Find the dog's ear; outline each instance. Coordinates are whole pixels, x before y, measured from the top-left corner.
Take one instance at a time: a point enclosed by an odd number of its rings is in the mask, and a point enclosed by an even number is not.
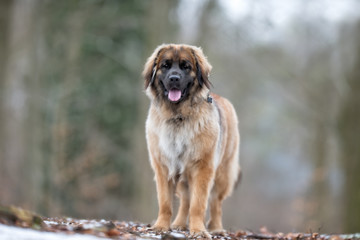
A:
[[[144,85],[145,89],[146,89],[154,83],[152,82],[154,82],[157,69],[157,63],[160,52],[162,51],[165,45],[161,45],[157,47],[149,58],[148,58],[146,63],[142,74],[145,80]]]
[[[196,64],[196,73],[199,84],[202,87],[204,84],[209,90],[212,85],[212,84],[209,79],[209,75],[212,68],[206,57],[203,53],[202,49],[198,47],[192,47],[192,52],[194,56]]]

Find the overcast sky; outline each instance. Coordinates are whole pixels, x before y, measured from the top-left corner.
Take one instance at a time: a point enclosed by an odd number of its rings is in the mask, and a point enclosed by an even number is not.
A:
[[[260,18],[265,17],[272,20],[276,24],[284,24],[295,15],[302,13],[310,17],[321,17],[329,21],[335,22],[353,18],[359,15],[360,11],[360,6],[359,1],[353,0],[315,0],[311,1],[301,0],[268,0],[264,1],[254,0],[219,0],[220,4],[226,12],[229,19],[236,22],[249,15],[256,16]]]
[[[223,13],[231,23],[236,24],[245,21],[251,21],[249,28],[252,32],[253,38],[263,41],[271,41],[275,39],[285,31],[294,19],[300,19],[311,24],[311,21],[320,21],[324,26],[323,32],[332,31],[334,24],[340,23],[346,21],[353,21],[359,18],[360,14],[360,1],[354,0],[310,0],[312,1],[301,0],[219,0]],[[199,15],[207,0],[182,0],[179,5],[177,13],[181,29],[179,39],[190,43],[197,38],[198,29]],[[272,29],[268,29],[270,25]]]

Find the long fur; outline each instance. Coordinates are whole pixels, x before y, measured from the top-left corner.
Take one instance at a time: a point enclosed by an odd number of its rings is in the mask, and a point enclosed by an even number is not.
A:
[[[145,84],[146,93],[150,99],[151,103],[146,124],[146,135],[151,165],[155,173],[155,179],[157,188],[159,207],[159,212],[157,220],[153,227],[157,230],[169,230],[172,213],[172,196],[175,192],[180,199],[180,204],[177,216],[170,227],[174,228],[183,229],[187,228],[187,220],[189,217],[189,229],[192,234],[209,237],[204,222],[208,199],[210,199],[210,219],[207,226],[210,231],[221,231],[223,228],[221,220],[222,211],[221,209],[222,201],[231,194],[240,172],[239,160],[239,146],[240,140],[237,116],[231,103],[226,99],[212,93],[213,103],[206,101],[211,85],[209,78],[211,66],[200,48],[188,45],[164,44],[156,48],[146,62],[143,73]],[[184,55],[191,56],[192,69],[190,74],[194,77],[194,82],[189,91],[189,97],[178,103],[172,103],[165,98],[159,77],[161,73],[159,63],[164,56],[172,57],[173,61],[179,61]]]

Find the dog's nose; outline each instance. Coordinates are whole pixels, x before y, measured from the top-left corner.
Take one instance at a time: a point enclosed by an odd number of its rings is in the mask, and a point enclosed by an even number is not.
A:
[[[171,83],[172,82],[178,82],[180,80],[180,76],[176,75],[172,75],[169,77]]]

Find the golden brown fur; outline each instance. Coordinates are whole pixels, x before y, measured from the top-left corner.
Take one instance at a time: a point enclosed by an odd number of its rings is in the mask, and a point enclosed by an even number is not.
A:
[[[211,67],[201,49],[193,46],[185,45],[169,44],[159,46],[148,59],[143,74],[145,81],[146,94],[150,97],[151,103],[146,124],[146,133],[150,162],[155,174],[155,178],[158,196],[159,210],[157,221],[152,228],[159,230],[169,230],[169,228],[186,229],[189,217],[189,227],[191,234],[209,237],[205,227],[205,215],[208,199],[210,199],[210,219],[208,223],[208,229],[215,232],[223,230],[221,219],[222,213],[221,205],[223,200],[231,194],[240,172],[240,167],[238,163],[239,151],[239,141],[238,122],[234,108],[228,100],[212,93],[212,102],[207,100],[211,84],[208,78]],[[174,192],[180,199],[180,204],[178,212],[171,226],[172,202]],[[177,90],[183,92],[179,101],[177,96],[170,101],[170,94],[176,95]],[[173,86],[175,80],[180,82],[175,89],[166,86]],[[184,88],[180,87],[181,81],[188,81]]]

